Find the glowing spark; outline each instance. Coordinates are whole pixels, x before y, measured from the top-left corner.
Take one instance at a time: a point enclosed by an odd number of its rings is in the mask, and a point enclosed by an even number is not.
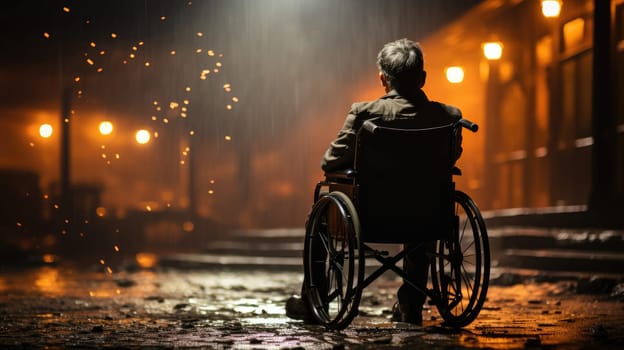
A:
[[[214,64],[218,67],[221,67],[222,65],[222,63],[220,62],[216,62],[216,64]]]
[[[208,194],[212,194],[210,195],[214,194],[214,190],[210,189],[209,191],[208,189]]]
[[[198,37],[202,37],[203,35],[203,33],[202,32],[198,32],[197,35]]]
[[[147,205],[146,207],[146,211],[151,212],[152,210],[151,206]]]
[[[217,68],[213,69],[214,74],[215,73],[218,73],[220,71],[218,70],[220,69]]]
[[[29,145],[30,147],[34,147],[35,146],[34,142],[30,142]]]
[[[192,131],[189,131],[189,135],[192,136],[195,134],[194,130],[190,130]]]
[[[207,53],[209,56],[214,56],[215,54],[213,50],[208,50]]]
[[[19,227],[22,227],[22,224],[19,222],[18,222],[15,224]]]
[[[159,103],[157,100],[154,100],[153,103],[153,105],[157,106]]]
[[[157,111],[161,111],[161,107],[159,106],[157,107],[156,108]]]
[[[176,55],[176,51],[175,50],[171,50],[170,53],[172,55]]]
[[[180,114],[181,119],[182,118],[186,118],[187,116],[187,114],[183,112],[181,113]]]
[[[163,118],[163,123],[168,124],[169,122],[168,118]]]
[[[94,63],[92,59],[88,58],[87,58],[86,62],[90,65],[94,65]]]
[[[112,274],[113,272],[111,267],[109,265],[106,269],[106,270],[108,274]]]
[[[115,33],[111,33],[111,38],[113,38],[113,39],[117,38],[117,34]]]
[[[100,156],[104,159],[106,159],[107,155],[106,157],[106,154],[103,154]]]
[[[187,99],[183,100],[183,102],[185,105],[189,105],[190,101],[189,103],[189,100],[185,100]]]
[[[143,46],[145,44],[143,43],[145,42],[142,41],[138,42],[139,47],[140,46]]]
[[[96,47],[96,43],[94,42],[90,42],[89,46],[90,45],[93,49],[94,48]]]
[[[70,8],[65,6],[64,8],[63,6],[63,11],[67,13],[71,12],[70,11]]]
[[[145,66],[148,67],[152,64],[149,62],[145,62]]]
[[[178,108],[179,107],[179,103],[178,103],[174,101],[173,101],[171,102],[170,103],[169,108],[172,109]]]
[[[232,101],[236,103],[240,101],[239,100],[237,97],[232,97]]]
[[[180,165],[184,165],[185,163],[185,161],[184,160],[180,160]]]
[[[185,89],[186,92],[190,92],[191,91],[191,87],[187,86]]]
[[[120,154],[118,153],[115,154],[115,159],[120,159]]]
[[[74,79],[75,82],[79,82],[81,78],[78,76],[77,75]]]
[[[99,262],[102,266],[103,265],[105,264],[105,260],[104,259],[100,259]]]
[[[231,141],[232,139],[232,137],[228,135],[227,135],[223,138],[227,141]]]
[[[151,118],[154,122],[155,120],[156,122],[157,118],[156,116],[152,116]]]
[[[166,20],[166,16],[161,16],[160,19],[161,21],[165,21]]]
[[[89,295],[90,297],[94,297],[95,295],[95,293],[93,291],[89,291]]]
[[[105,55],[105,51],[103,50],[102,50],[98,53],[101,55]]]
[[[209,182],[210,184],[214,184],[215,182],[214,178],[213,180],[212,178]]]
[[[99,67],[99,69],[98,67],[96,71],[99,73],[103,72],[103,68]]]
[[[97,207],[95,210],[95,215],[96,215],[102,218],[102,217],[106,216],[106,208],[102,207]]]
[[[132,51],[136,51],[139,49],[135,46],[132,46]]]
[[[113,247],[116,252],[119,252],[120,250],[119,246],[118,245],[114,245],[114,247]]]
[[[230,104],[226,105],[226,109],[229,110],[233,109],[232,108],[232,105],[228,105]]]
[[[203,53],[202,52],[202,50],[203,49],[200,48],[196,49],[196,53],[199,54]]]
[[[44,32],[43,35],[46,39],[48,39],[52,36],[47,32]]]
[[[132,52],[129,56],[130,59],[134,59],[135,58],[135,54],[133,53]]]

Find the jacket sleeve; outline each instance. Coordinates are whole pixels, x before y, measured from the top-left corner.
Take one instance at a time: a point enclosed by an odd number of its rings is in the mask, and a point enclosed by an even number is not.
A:
[[[463,152],[462,143],[463,138],[462,137],[462,127],[456,127],[454,133],[454,138],[452,147],[452,151],[454,156],[455,163],[460,157]],[[450,116],[452,121],[455,122],[459,121],[462,117],[461,110],[455,107],[450,105],[440,104],[448,115]]]
[[[321,161],[321,167],[323,171],[328,172],[352,168],[353,166],[355,155],[355,145],[358,128],[356,119],[355,104],[354,104],[348,114],[343,125],[336,138],[325,152]]]

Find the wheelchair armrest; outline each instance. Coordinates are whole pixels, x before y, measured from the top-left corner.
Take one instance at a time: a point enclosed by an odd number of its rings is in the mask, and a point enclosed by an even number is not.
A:
[[[337,171],[331,172],[326,172],[325,174],[326,180],[330,181],[343,182],[346,180],[350,181],[355,178],[357,172],[353,169],[346,169],[344,170]]]

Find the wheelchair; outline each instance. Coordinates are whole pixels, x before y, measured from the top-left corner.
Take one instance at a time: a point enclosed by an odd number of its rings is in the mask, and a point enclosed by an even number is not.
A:
[[[455,123],[424,129],[401,129],[378,125],[371,121],[364,122],[357,135],[354,169],[325,174],[326,178],[317,184],[314,194],[314,203],[307,220],[304,247],[304,282],[305,296],[315,319],[329,330],[340,330],[348,327],[357,314],[363,290],[388,270],[395,272],[406,283],[428,296],[430,306],[434,304],[443,320],[442,326],[461,328],[468,325],[477,317],[485,301],[489,284],[490,264],[489,242],[484,221],[474,201],[465,193],[454,189],[453,176],[462,174],[454,165],[453,144],[454,135],[464,127],[476,133],[478,126],[464,118]],[[420,245],[427,243],[435,248],[426,253],[430,271],[430,282],[423,286],[395,265]],[[404,248],[394,255],[376,247],[403,244]],[[378,261],[372,272],[366,269],[366,261],[372,259]]]

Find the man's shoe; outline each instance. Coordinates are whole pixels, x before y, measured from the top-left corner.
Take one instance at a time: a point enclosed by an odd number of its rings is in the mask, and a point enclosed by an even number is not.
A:
[[[286,314],[289,318],[299,320],[303,320],[307,324],[318,324],[315,318],[311,312],[306,302],[301,298],[294,297],[290,297],[286,302]]]
[[[422,317],[422,309],[414,310],[417,312],[409,313],[401,312],[401,308],[398,302],[393,305],[392,311],[391,322],[401,322],[408,323],[416,325],[422,325],[423,320]]]

